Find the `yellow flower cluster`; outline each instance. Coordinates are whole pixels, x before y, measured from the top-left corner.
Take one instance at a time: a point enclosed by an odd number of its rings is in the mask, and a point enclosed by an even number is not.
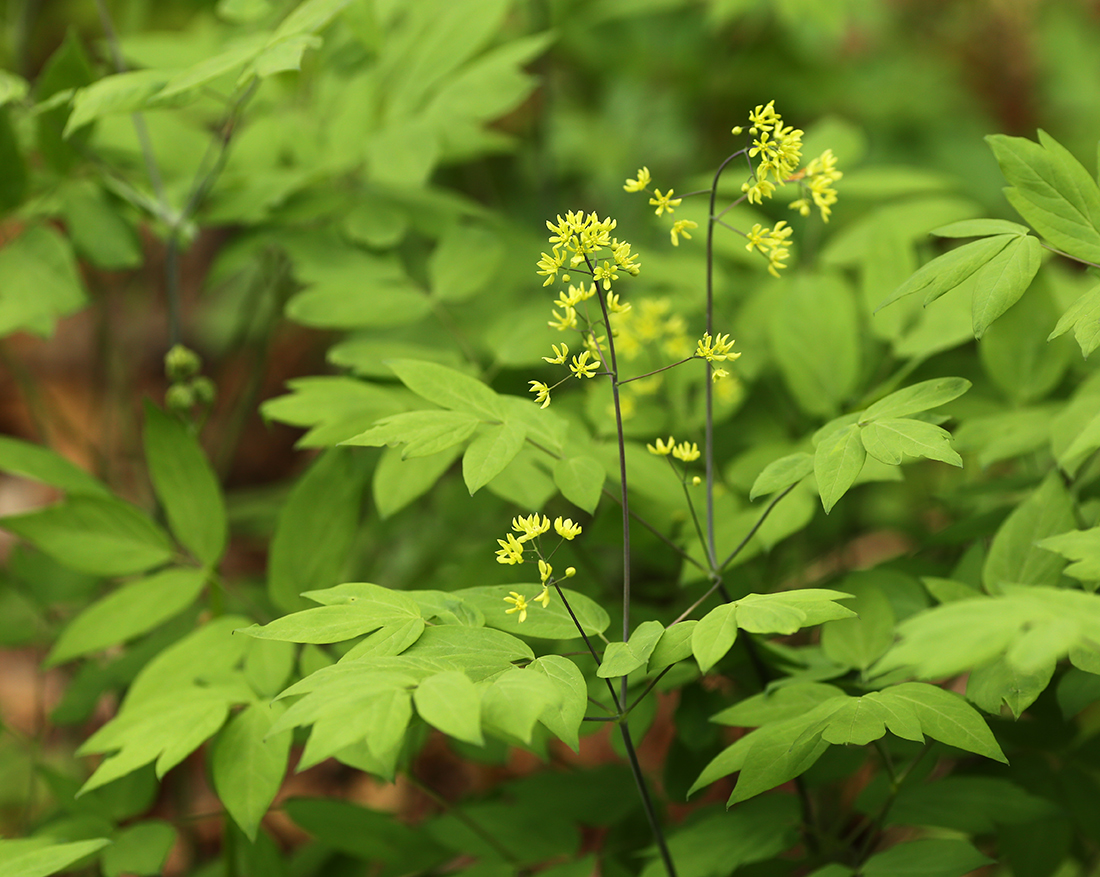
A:
[[[758,159],[752,180],[743,184],[742,189],[750,203],[762,203],[762,199],[771,196],[777,185],[782,185],[793,176],[801,159],[801,152],[803,131],[783,124],[781,116],[774,110],[774,100],[765,105],[758,105],[749,115],[751,126],[749,130],[754,139],[748,153],[749,157]],[[741,128],[734,128],[734,133],[740,133]],[[768,179],[769,175],[774,178],[774,183]]]
[[[699,458],[701,453],[696,443],[681,442],[677,444],[671,435],[666,443],[661,438],[656,439],[656,446],[647,443],[647,448],[651,454],[662,456],[672,456],[685,462],[691,462]]]
[[[513,518],[511,529],[516,532],[507,533],[504,539],[498,539],[497,562],[510,565],[522,564],[524,560],[525,545],[551,529],[549,517],[535,513],[526,517],[518,516]],[[505,610],[506,614],[519,613],[519,623],[525,621],[530,603],[540,603],[544,608],[548,607],[550,599],[549,588],[556,581],[553,577],[553,569],[549,562],[543,558],[536,543],[532,548],[538,556],[538,566],[542,591],[530,601],[523,595],[513,590],[503,600],[511,604],[513,608]],[[559,516],[554,520],[553,529],[564,540],[572,540],[582,532],[582,527],[571,520]],[[576,569],[570,566],[564,573],[565,579],[575,575]]]
[[[810,161],[801,173],[802,177],[800,181],[804,191],[804,196],[790,203],[790,208],[799,210],[801,215],[807,216],[811,213],[810,200],[820,209],[823,221],[827,222],[831,213],[831,205],[837,202],[837,191],[831,186],[842,177],[843,173],[836,169],[837,160],[831,149],[827,149],[822,155]]]
[[[779,277],[779,269],[786,267],[785,261],[789,256],[788,239],[793,231],[784,221],[780,221],[772,228],[764,228],[758,223],[754,225],[750,232],[746,235],[748,242],[745,248],[751,252],[755,249],[767,257],[769,262],[768,270],[774,277]]]
[[[683,198],[673,198],[674,190],[670,189],[664,193],[657,189],[653,189],[649,204],[655,207],[655,214],[660,217],[666,212],[671,215],[676,207],[681,204]],[[623,187],[625,191],[632,193],[646,191],[650,191],[648,187],[652,180],[651,174],[647,167],[643,167],[638,170],[636,178],[626,180]],[[698,223],[690,220],[676,220],[670,230],[671,242],[673,246],[678,246],[680,236],[689,241],[692,237],[688,230],[698,228]]]

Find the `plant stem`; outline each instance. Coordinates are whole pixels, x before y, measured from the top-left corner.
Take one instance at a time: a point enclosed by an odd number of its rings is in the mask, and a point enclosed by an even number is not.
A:
[[[658,820],[646,785],[632,740],[627,721],[621,721],[619,727],[624,745],[644,808],[659,849],[668,877],[676,877],[677,872]]]
[[[560,585],[554,581],[553,585],[590,652],[596,662],[597,666],[601,663],[601,659],[592,644],[571,607]],[[605,679],[606,683],[615,706],[616,718],[622,715],[622,705],[610,679]],[[625,703],[625,689],[623,699]]]
[[[720,569],[724,569],[747,545],[752,538],[758,531],[777,504],[791,492],[797,484],[797,482],[788,487],[774,498],[751,529],[725,560],[721,564]]]
[[[677,362],[666,365],[646,373],[621,380],[617,383],[621,385],[645,378],[676,367],[682,364],[691,361],[697,357],[691,356],[682,359]]]

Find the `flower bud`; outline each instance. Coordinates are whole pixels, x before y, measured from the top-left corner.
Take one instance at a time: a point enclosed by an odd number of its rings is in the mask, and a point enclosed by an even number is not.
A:
[[[201,359],[195,352],[180,344],[176,344],[165,354],[165,370],[169,381],[174,384],[188,380],[197,374],[201,367]]]

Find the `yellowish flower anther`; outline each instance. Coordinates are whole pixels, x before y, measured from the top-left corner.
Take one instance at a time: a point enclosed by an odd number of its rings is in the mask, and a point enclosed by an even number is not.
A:
[[[567,540],[571,541],[583,531],[581,525],[574,523],[570,518],[563,518],[559,516],[555,519],[554,528],[558,535]],[[570,576],[569,570],[566,570],[566,577]]]
[[[685,462],[691,462],[699,458],[701,453],[696,443],[689,443],[685,441],[678,444],[672,450],[672,456]]]
[[[666,443],[659,438],[656,441],[656,446],[647,443],[647,448],[653,455],[667,456],[673,451],[674,445],[674,439],[671,435]]]
[[[513,608],[505,610],[506,614],[519,613],[518,621],[522,623],[526,620],[527,616],[528,603],[525,597],[514,591],[511,591],[509,596],[502,598],[505,602],[514,604]]]

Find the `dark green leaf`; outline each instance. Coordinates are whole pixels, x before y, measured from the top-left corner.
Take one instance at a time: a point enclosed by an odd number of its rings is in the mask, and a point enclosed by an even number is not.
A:
[[[899,844],[870,858],[861,871],[862,877],[960,877],[994,861],[981,853],[966,841],[950,839],[924,839]]]
[[[994,537],[982,571],[982,581],[988,593],[999,593],[1006,584],[1053,585],[1058,582],[1065,563],[1059,556],[1038,546],[1038,542],[1049,536],[1064,533],[1075,526],[1072,502],[1058,475],[1047,477],[1035,492],[1021,503],[1002,524]]]
[[[117,834],[113,842],[103,853],[102,866],[105,877],[154,877],[162,874],[168,856],[177,838],[176,829],[169,823],[154,819],[140,822],[123,829]]]

